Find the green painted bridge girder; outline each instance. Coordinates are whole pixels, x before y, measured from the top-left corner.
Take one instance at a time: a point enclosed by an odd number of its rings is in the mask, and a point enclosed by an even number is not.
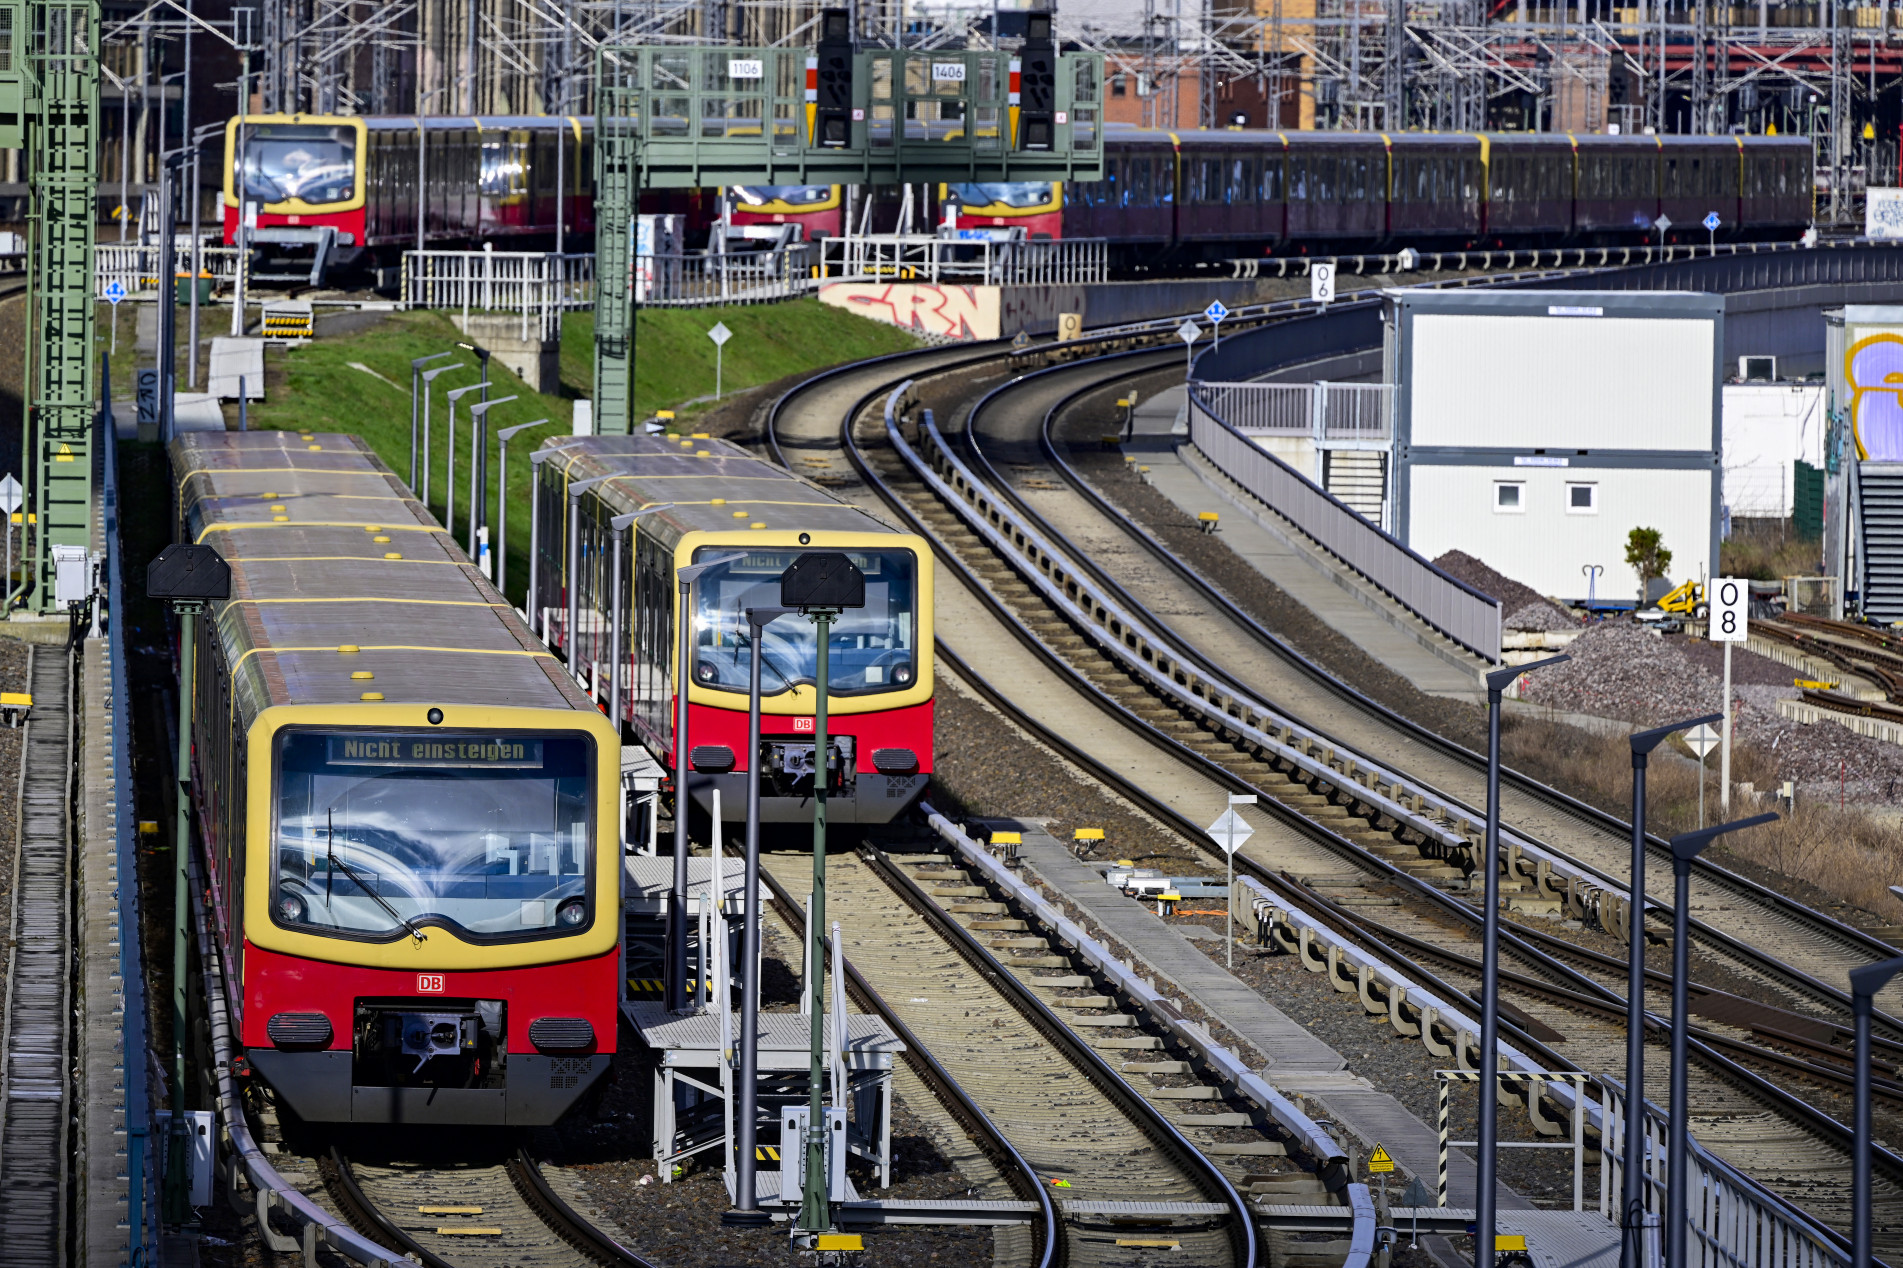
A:
[[[1103,177],[1103,57],[1097,54],[1065,53],[1058,57],[1051,146],[1034,150],[1021,147],[1011,81],[1014,60],[1008,51],[877,49],[855,53],[849,142],[836,148],[813,144],[808,94],[809,49],[604,45],[597,52],[597,317],[594,378],[594,428],[605,435],[630,431],[635,347],[631,224],[642,188],[700,188],[723,185],[895,185],[909,182],[1096,181]]]

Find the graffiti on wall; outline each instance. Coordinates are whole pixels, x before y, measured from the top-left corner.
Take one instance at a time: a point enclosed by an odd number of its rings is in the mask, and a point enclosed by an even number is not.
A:
[[[919,283],[841,283],[822,286],[819,297],[823,302],[863,316],[924,333],[961,340],[990,340],[1000,338],[1000,296],[998,287]]]
[[[1849,414],[1860,460],[1903,461],[1903,334],[1882,333],[1857,341],[1846,353],[1845,375],[1849,393]]]

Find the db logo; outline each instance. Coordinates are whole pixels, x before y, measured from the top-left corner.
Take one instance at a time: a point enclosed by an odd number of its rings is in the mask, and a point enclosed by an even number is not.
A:
[[[416,990],[423,994],[443,994],[446,988],[444,974],[418,974]]]
[[[793,722],[793,728],[796,733],[813,733],[815,729],[815,719],[810,717],[794,717]]]

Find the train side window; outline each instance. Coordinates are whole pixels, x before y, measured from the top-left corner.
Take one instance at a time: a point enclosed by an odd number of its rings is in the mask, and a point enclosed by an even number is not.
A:
[[[1223,194],[1223,161],[1219,158],[1202,159],[1198,165],[1200,178],[1196,201],[1207,204],[1220,204],[1225,201]]]
[[[1339,188],[1337,164],[1337,157],[1325,155],[1319,158],[1315,167],[1315,184],[1314,195],[1317,200],[1324,203],[1332,203],[1337,199]]]
[[[1308,159],[1306,155],[1290,156],[1288,172],[1288,197],[1291,202],[1306,201],[1308,197],[1307,185],[1308,169]]]
[[[1264,202],[1272,203],[1281,201],[1283,193],[1284,160],[1280,155],[1263,159],[1260,182],[1260,199]]]
[[[1131,205],[1142,207],[1155,205],[1152,187],[1152,161],[1147,158],[1131,159],[1129,168]]]

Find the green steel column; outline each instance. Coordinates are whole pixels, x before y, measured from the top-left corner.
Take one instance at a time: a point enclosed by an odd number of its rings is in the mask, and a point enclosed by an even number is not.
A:
[[[54,611],[52,546],[65,545],[91,549],[92,467],[89,441],[96,398],[92,356],[94,208],[98,157],[98,6],[95,0],[36,0],[32,6],[37,93],[27,113],[26,153],[32,202],[29,266],[39,307],[31,326],[39,336],[39,352],[30,384],[29,417],[34,468],[30,474],[31,506],[37,514],[34,608],[42,612]]]
[[[831,1227],[825,1159],[826,1123],[822,1087],[829,1062],[825,1034],[827,941],[826,932],[827,800],[829,783],[827,713],[829,677],[829,632],[832,612],[813,613],[817,628],[815,743],[815,799],[813,849],[813,885],[808,931],[810,975],[806,985],[810,1000],[811,1032],[808,1135],[805,1144],[805,1181],[799,1227],[806,1232],[821,1232]],[[782,1143],[783,1160],[787,1149]]]
[[[629,232],[638,208],[638,139],[634,131],[637,95],[634,65],[617,64],[617,57],[631,57],[633,49],[604,49],[598,62],[599,106],[595,144],[597,170],[596,241],[596,319],[593,397],[594,427],[597,434],[627,434],[631,428],[631,405],[635,358],[635,331]]]

